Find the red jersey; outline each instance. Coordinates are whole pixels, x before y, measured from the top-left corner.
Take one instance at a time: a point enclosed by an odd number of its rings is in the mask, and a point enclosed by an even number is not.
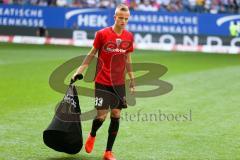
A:
[[[95,82],[102,84],[111,86],[116,85],[120,85],[125,84],[125,72],[127,56],[126,55],[131,52],[133,52],[133,34],[127,30],[123,30],[122,34],[121,35],[117,35],[114,31],[112,27],[107,27],[97,32],[95,36],[94,42],[93,44],[94,48],[98,49],[98,57],[96,74],[95,78]]]

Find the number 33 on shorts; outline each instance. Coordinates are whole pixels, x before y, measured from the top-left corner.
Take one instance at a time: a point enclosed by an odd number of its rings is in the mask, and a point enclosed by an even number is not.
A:
[[[103,104],[103,98],[101,97],[95,97],[95,106],[102,106]]]

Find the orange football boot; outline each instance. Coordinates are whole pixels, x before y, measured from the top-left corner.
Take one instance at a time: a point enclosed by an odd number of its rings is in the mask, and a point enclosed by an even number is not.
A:
[[[92,137],[91,134],[89,134],[87,140],[85,144],[85,149],[87,153],[91,153],[94,147],[95,138],[97,137]]]
[[[103,156],[103,160],[116,160],[116,159],[113,154],[112,151],[105,151]]]

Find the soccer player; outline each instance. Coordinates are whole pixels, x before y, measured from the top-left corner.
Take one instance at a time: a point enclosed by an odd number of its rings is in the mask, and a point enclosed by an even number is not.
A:
[[[91,131],[86,141],[85,145],[85,149],[87,153],[91,153],[93,149],[97,131],[102,125],[107,116],[110,109],[111,116],[111,121],[109,126],[107,144],[106,149],[103,156],[103,159],[108,160],[116,160],[112,152],[112,148],[119,129],[119,121],[122,108],[127,108],[126,100],[125,85],[125,72],[126,70],[130,80],[129,88],[132,95],[135,91],[134,77],[131,65],[132,62],[130,53],[133,52],[133,34],[126,30],[125,27],[127,25],[130,14],[129,8],[125,4],[121,4],[116,7],[114,18],[115,22],[113,26],[107,27],[97,32],[96,33],[92,49],[90,51],[81,65],[74,74],[72,78],[74,79],[78,74],[82,74],[88,66],[92,60],[94,56],[98,53],[98,57],[96,70],[95,81],[95,106],[97,110],[97,115],[93,121]]]

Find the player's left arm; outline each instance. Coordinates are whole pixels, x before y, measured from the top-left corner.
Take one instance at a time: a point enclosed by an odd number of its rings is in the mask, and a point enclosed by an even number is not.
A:
[[[135,83],[133,71],[132,66],[132,62],[131,53],[128,53],[127,56],[126,63],[127,61],[126,66],[127,74],[128,74],[130,81],[129,87],[132,95],[133,93],[134,95],[135,89]]]

